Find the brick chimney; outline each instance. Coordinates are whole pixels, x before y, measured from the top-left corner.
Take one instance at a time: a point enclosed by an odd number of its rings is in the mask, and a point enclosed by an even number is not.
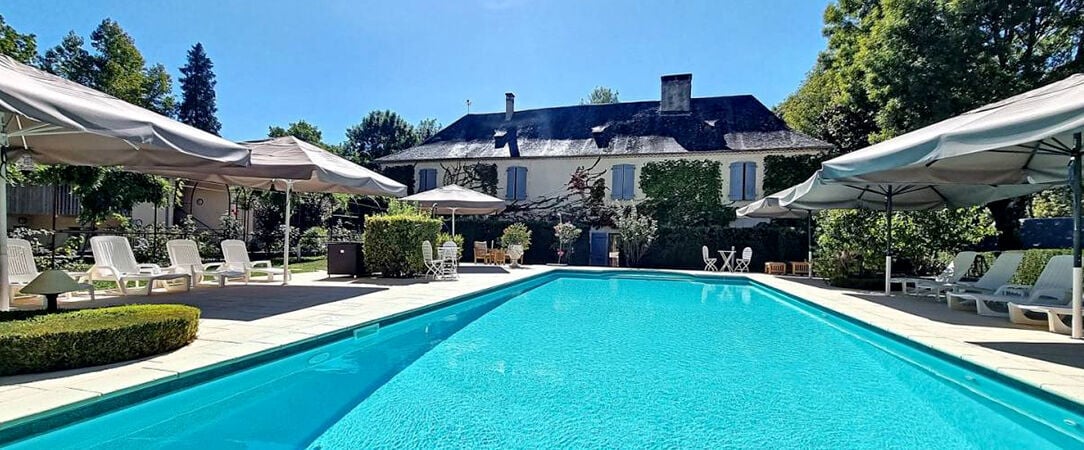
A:
[[[690,112],[691,104],[691,82],[692,74],[676,74],[674,75],[666,75],[661,77],[661,90],[660,113],[667,114],[686,114]]]
[[[506,102],[505,121],[509,121],[512,119],[514,112],[514,108],[515,96],[513,92],[508,92],[504,95],[506,95]]]

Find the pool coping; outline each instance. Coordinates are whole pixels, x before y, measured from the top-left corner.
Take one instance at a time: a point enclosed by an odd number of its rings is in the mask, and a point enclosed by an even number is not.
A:
[[[173,376],[130,385],[107,393],[19,417],[0,424],[0,446],[77,420],[106,412],[229,374],[281,357],[310,349],[348,336],[358,329],[378,324],[385,326],[482,295],[555,274],[582,272],[590,273],[623,271],[636,272],[672,273],[701,278],[716,278],[743,279],[805,302],[813,307],[827,310],[885,335],[950,358],[959,359],[963,362],[1051,396],[1053,400],[1067,403],[1071,407],[1080,408],[1084,401],[1084,370],[1001,352],[970,343],[946,338],[921,327],[915,328],[916,316],[884,306],[857,300],[847,292],[821,288],[762,274],[713,273],[686,270],[573,267],[555,267],[404,309],[303,339],[250,353],[177,373]],[[1050,372],[1036,366],[1038,362],[1065,368],[1059,372]],[[1065,377],[1078,384],[1065,386]]]

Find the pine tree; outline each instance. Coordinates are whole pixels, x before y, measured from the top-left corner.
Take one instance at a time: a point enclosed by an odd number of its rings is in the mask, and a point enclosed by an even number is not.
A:
[[[182,99],[178,112],[178,117],[181,122],[214,134],[218,135],[221,128],[221,124],[216,116],[217,109],[215,88],[216,84],[215,75],[213,71],[213,63],[207,55],[201,43],[197,43],[187,52],[187,64],[179,69],[182,75],[180,79],[182,94]]]

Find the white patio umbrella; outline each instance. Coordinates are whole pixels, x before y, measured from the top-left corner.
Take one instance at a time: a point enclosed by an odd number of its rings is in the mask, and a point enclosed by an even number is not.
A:
[[[457,213],[463,215],[475,215],[494,214],[504,210],[506,206],[506,201],[453,184],[430,190],[405,197],[401,200],[416,202],[423,207],[433,207],[436,214],[441,215],[451,215],[451,233],[455,235],[455,217]]]
[[[1069,183],[1073,193],[1074,226],[1073,317],[1072,334],[1074,338],[1084,337],[1081,299],[1083,294],[1081,259],[1081,183],[1082,133],[1084,129],[1084,74],[1077,74],[1057,82],[977,109],[881,143],[825,162],[823,168],[825,179],[878,182],[921,182],[941,184],[976,183]]]
[[[1014,185],[950,185],[904,184],[848,182],[831,182],[824,179],[821,170],[806,181],[792,188],[788,196],[781,199],[780,206],[812,210],[837,209],[859,209],[882,210],[886,212],[885,294],[889,296],[892,261],[892,219],[894,210],[928,210],[946,207],[962,207],[985,204],[993,201],[1025,195],[1047,189],[1049,185],[1028,184]]]
[[[755,218],[784,219],[806,219],[807,225],[807,260],[810,266],[807,276],[812,279],[812,244],[813,240],[812,225],[812,215],[810,210],[801,208],[793,208],[782,206],[781,201],[792,194],[796,187],[792,187],[753,202],[736,210],[737,216]]]
[[[223,168],[212,172],[171,169],[140,168],[141,171],[160,175],[214,183],[263,189],[282,189],[286,195],[285,221],[286,227],[284,246],[284,285],[289,283],[289,255],[290,241],[291,191],[396,196],[402,196],[406,191],[406,186],[295,137],[290,136],[262,140],[241,142],[245,147],[251,150],[251,164],[246,167]]]
[[[100,92],[22,64],[9,57],[0,55],[0,231],[0,297],[0,310],[10,309],[10,297],[7,264],[7,165],[12,160],[26,155],[39,163],[105,166],[115,165],[136,166],[183,167],[195,170],[212,170],[223,167],[247,165],[250,151],[241,146]]]

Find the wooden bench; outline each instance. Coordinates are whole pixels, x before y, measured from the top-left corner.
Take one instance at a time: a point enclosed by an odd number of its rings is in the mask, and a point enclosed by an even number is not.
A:
[[[810,266],[809,262],[801,261],[791,261],[791,274],[796,275],[809,275],[810,271]]]
[[[784,275],[786,272],[786,263],[780,262],[765,262],[764,268],[764,272],[768,274],[775,275]]]

